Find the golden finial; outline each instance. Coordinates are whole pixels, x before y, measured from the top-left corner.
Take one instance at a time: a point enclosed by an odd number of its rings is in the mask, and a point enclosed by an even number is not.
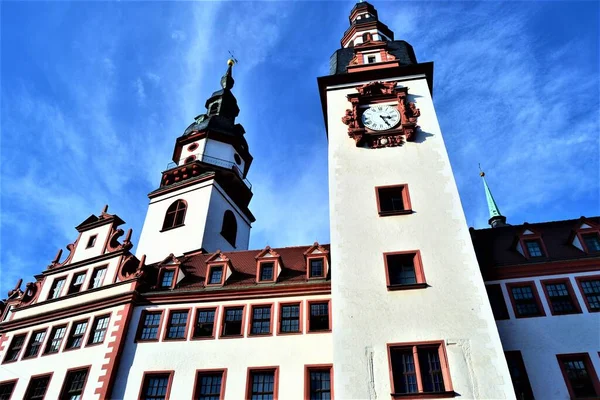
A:
[[[235,62],[234,60],[230,58],[227,62],[228,66],[232,66],[236,63]]]
[[[480,176],[483,177],[485,176],[485,173],[482,171],[480,163],[479,165],[478,163],[480,171]]]

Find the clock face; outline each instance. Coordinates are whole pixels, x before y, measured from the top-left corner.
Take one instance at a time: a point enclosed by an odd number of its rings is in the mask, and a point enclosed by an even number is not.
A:
[[[378,131],[394,128],[400,121],[400,114],[397,108],[389,105],[374,105],[365,110],[362,115],[362,121],[365,127]]]

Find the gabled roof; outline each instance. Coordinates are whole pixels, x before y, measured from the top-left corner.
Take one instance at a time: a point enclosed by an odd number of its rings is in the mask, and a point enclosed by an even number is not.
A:
[[[180,266],[186,277],[171,291],[185,291],[203,289],[206,278],[208,263],[215,260],[215,254],[219,254],[230,262],[232,274],[225,283],[224,288],[233,288],[242,289],[246,287],[250,288],[256,286],[257,261],[259,257],[265,254],[265,250],[273,252],[279,255],[281,263],[285,266],[278,278],[276,285],[311,284],[315,283],[306,281],[306,262],[305,253],[311,246],[303,246],[278,248],[216,253],[199,253],[186,255],[179,258],[181,262]],[[329,251],[330,245],[321,245],[325,250]],[[155,264],[149,268],[156,268],[159,264]],[[213,287],[205,290],[215,290]]]

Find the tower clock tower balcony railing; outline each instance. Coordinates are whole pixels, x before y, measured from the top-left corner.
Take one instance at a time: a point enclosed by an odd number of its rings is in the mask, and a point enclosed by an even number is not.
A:
[[[194,157],[192,162],[183,162],[179,164],[172,162],[167,165],[166,169],[163,173],[163,175],[167,174],[173,170],[180,168],[185,168],[187,164],[192,164],[197,163],[204,166],[203,172],[207,172],[207,166],[202,164],[208,164],[212,166],[216,166],[222,168],[226,170],[233,170],[236,174],[239,179],[243,182],[248,189],[252,189],[252,185],[250,181],[246,177],[245,179],[242,172],[239,168],[234,162],[213,157],[201,153],[197,153],[192,155]],[[192,157],[187,157],[188,160]]]

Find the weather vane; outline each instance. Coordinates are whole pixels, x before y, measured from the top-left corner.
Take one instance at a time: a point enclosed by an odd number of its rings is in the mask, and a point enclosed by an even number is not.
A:
[[[231,58],[234,62],[236,64],[240,62],[235,58],[235,57],[232,51],[228,50],[229,55],[230,53]]]

